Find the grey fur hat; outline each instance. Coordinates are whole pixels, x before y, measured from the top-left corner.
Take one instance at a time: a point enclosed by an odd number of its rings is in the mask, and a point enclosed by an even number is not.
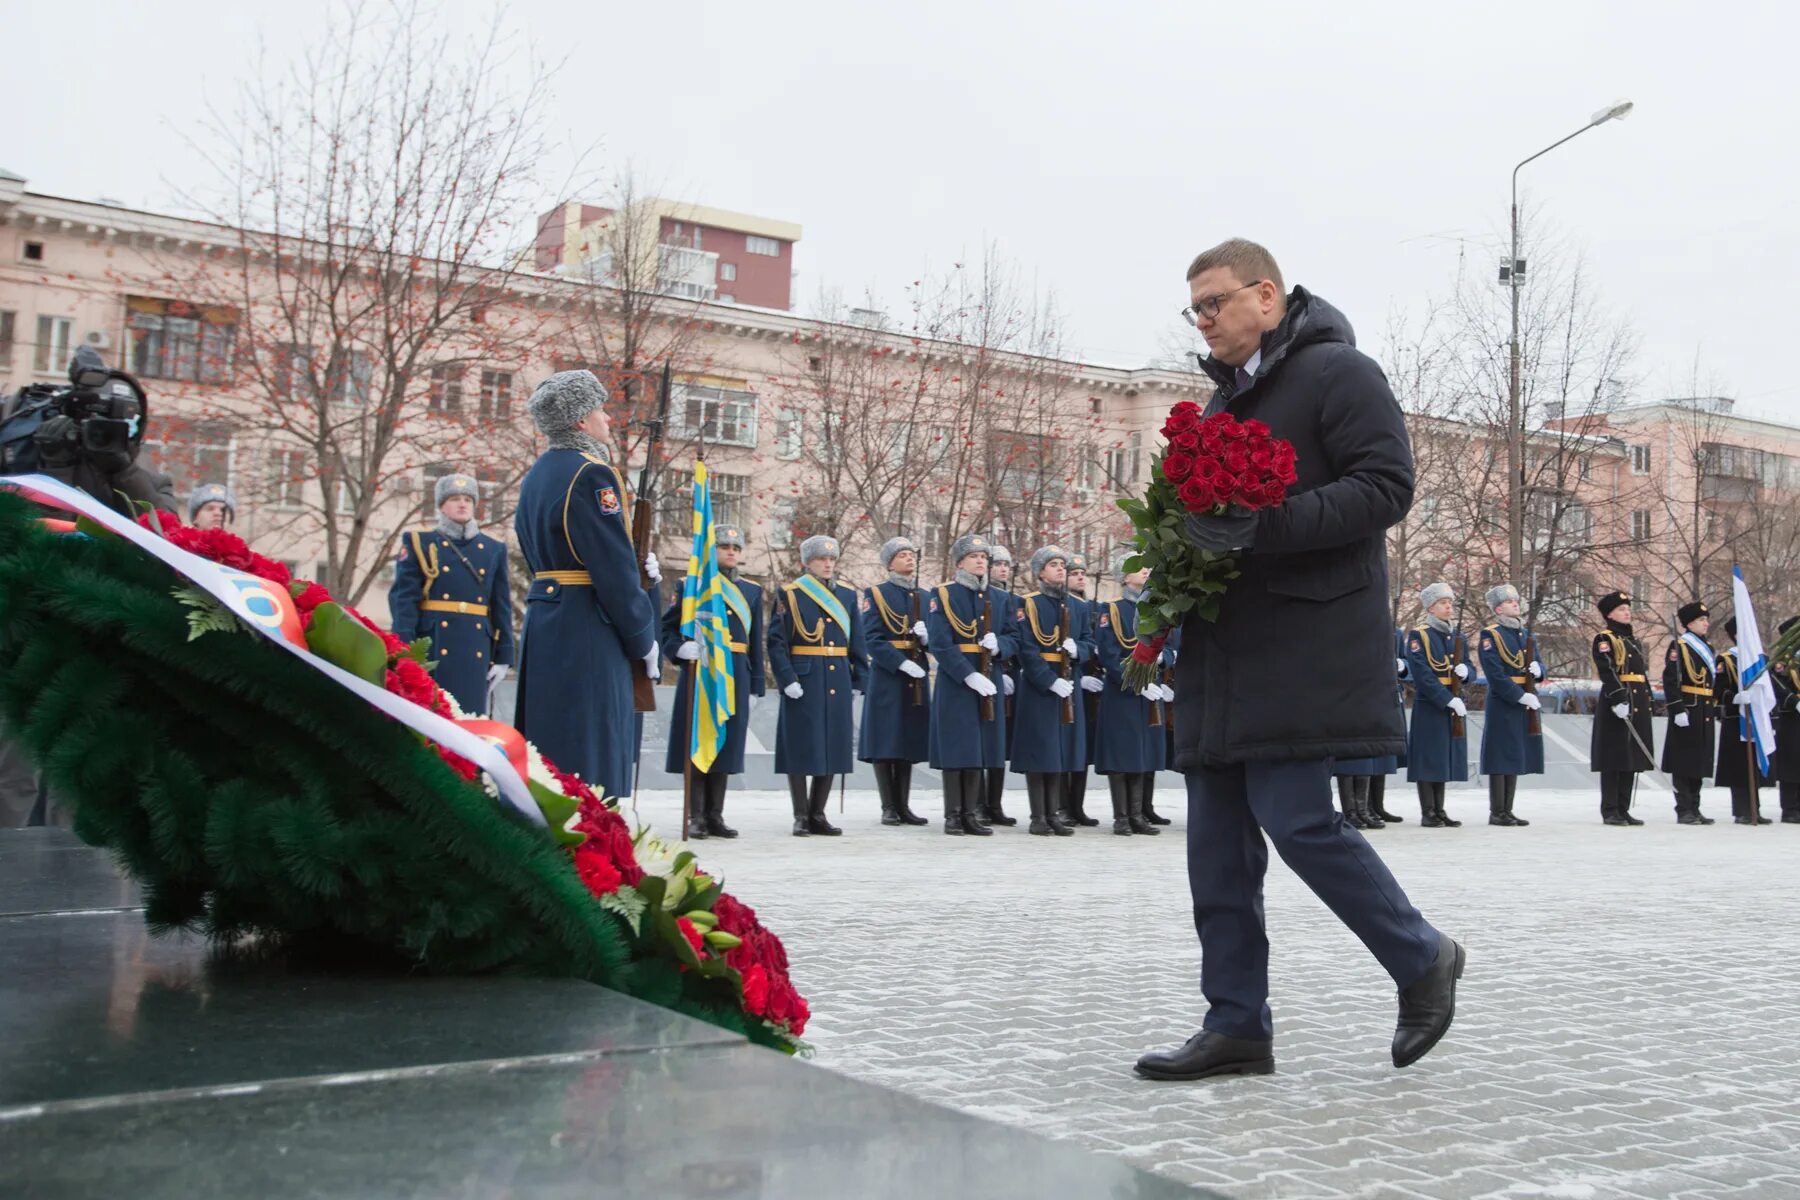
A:
[[[227,485],[216,483],[208,483],[195,488],[188,500],[188,519],[190,523],[194,520],[200,507],[209,502],[220,502],[224,504],[228,519],[235,520],[236,499],[232,490]]]
[[[988,550],[990,562],[1012,564],[1014,560],[1009,549],[1002,545],[992,544]]]
[[[954,541],[951,548],[951,560],[953,565],[959,564],[962,559],[972,553],[979,552],[990,555],[990,563],[997,548],[986,538],[979,534],[972,533],[963,535]]]
[[[1426,586],[1420,593],[1420,604],[1422,608],[1428,609],[1440,600],[1447,598],[1454,598],[1455,592],[1446,582],[1438,581]]]
[[[745,548],[745,540],[741,528],[728,525],[715,526],[714,538],[716,547],[731,546],[741,550]]]
[[[434,504],[439,507],[451,496],[462,495],[467,496],[476,502],[480,500],[479,486],[473,475],[457,472],[439,478],[436,482],[434,490]]]
[[[1069,553],[1061,548],[1054,545],[1048,545],[1040,548],[1032,554],[1029,565],[1033,576],[1040,574],[1044,566],[1052,560],[1062,560],[1067,566],[1071,559]]]
[[[590,370],[559,371],[539,384],[530,397],[527,407],[534,424],[543,434],[550,435],[573,430],[592,410],[607,403],[609,396],[605,387]]]
[[[836,539],[827,535],[817,534],[804,539],[800,547],[800,562],[805,563],[820,557],[838,558],[841,554],[839,543]]]
[[[1085,573],[1089,570],[1085,557],[1078,554],[1071,554],[1067,560],[1068,569],[1071,571],[1079,571]]]
[[[911,550],[916,556],[920,553],[918,545],[905,537],[895,537],[886,541],[879,550],[879,557],[883,567],[887,568],[891,567],[892,560],[901,552]]]
[[[1520,599],[1520,595],[1516,588],[1510,584],[1501,584],[1488,589],[1485,597],[1487,605],[1490,610],[1497,609],[1500,604],[1509,600],[1516,601]]]

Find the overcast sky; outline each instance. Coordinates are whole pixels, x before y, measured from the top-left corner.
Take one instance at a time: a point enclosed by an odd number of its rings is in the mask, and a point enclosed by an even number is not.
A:
[[[1505,236],[1510,167],[1620,97],[1637,102],[1630,119],[1597,128],[1524,170],[1524,196],[1558,232],[1580,247],[1609,308],[1638,331],[1643,397],[1684,391],[1695,362],[1747,411],[1800,422],[1800,386],[1788,357],[1790,282],[1800,264],[1800,110],[1791,68],[1800,10],[1781,4],[1514,2],[1507,5],[1135,2],[718,3],[514,0],[508,20],[547,57],[561,59],[550,126],[569,156],[545,171],[559,182],[581,149],[597,174],[631,163],[666,195],[801,223],[796,304],[831,286],[854,297],[869,288],[897,309],[906,282],[994,243],[1061,301],[1074,348],[1095,361],[1138,366],[1162,349],[1186,296],[1182,274],[1195,251],[1233,234],[1264,241],[1289,275],[1347,311],[1371,349],[1391,309],[1417,309],[1452,286],[1460,258],[1490,279]],[[306,43],[315,3],[54,3],[0,0],[15,117],[0,135],[0,165],[27,177],[32,190],[164,208],[205,170],[186,140],[207,97],[228,99],[260,36],[281,55]],[[449,2],[440,19],[480,23],[490,4]]]

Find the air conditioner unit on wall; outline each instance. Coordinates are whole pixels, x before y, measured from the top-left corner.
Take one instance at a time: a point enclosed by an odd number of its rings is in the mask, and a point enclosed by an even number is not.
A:
[[[84,340],[86,345],[102,350],[110,349],[112,345],[112,337],[108,332],[101,330],[92,330],[86,333]]]

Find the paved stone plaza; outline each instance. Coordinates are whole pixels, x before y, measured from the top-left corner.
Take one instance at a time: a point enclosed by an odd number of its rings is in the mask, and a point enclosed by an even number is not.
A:
[[[1598,824],[1596,792],[1520,790],[1523,831],[1486,827],[1484,792],[1452,791],[1450,812],[1470,823],[1460,830],[1422,830],[1412,821],[1371,835],[1417,904],[1470,950],[1455,1028],[1419,1066],[1397,1073],[1387,1059],[1395,1007],[1392,985],[1360,945],[1277,861],[1268,887],[1278,1074],[1194,1085],[1143,1083],[1129,1069],[1140,1051],[1188,1037],[1203,1011],[1184,869],[1183,803],[1164,778],[1159,807],[1178,821],[1158,839],[1112,837],[1104,825],[1069,839],[1029,838],[1021,826],[984,839],[943,837],[932,792],[914,797],[931,828],[883,829],[873,793],[850,792],[842,839],[790,838],[785,793],[734,795],[726,814],[745,837],[699,844],[703,858],[783,936],[816,1016],[808,1032],[821,1065],[997,1120],[1038,1130],[1237,1197],[1555,1197],[1564,1199],[1800,1197],[1800,826],[1734,827],[1722,792],[1708,791],[1704,809],[1723,823],[1705,829],[1675,826],[1668,798],[1645,783],[1635,810],[1649,825],[1621,830]],[[641,814],[672,827],[680,796],[646,792]],[[1103,782],[1096,778],[1088,811],[1109,811]],[[1389,807],[1414,811],[1404,784]]]

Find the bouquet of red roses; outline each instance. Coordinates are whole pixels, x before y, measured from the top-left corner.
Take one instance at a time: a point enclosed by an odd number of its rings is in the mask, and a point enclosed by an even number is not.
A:
[[[1126,685],[1139,692],[1152,680],[1169,630],[1192,612],[1214,621],[1227,583],[1238,574],[1235,556],[1198,549],[1187,540],[1183,528],[1189,514],[1223,514],[1232,510],[1253,511],[1281,504],[1296,476],[1294,446],[1273,436],[1266,423],[1253,419],[1241,421],[1225,411],[1202,417],[1199,405],[1186,400],[1173,406],[1161,431],[1168,448],[1152,462],[1151,482],[1142,499],[1122,498],[1117,502],[1132,520],[1137,553],[1124,564],[1127,574],[1148,566],[1152,574],[1137,613],[1138,643],[1124,673]]]

